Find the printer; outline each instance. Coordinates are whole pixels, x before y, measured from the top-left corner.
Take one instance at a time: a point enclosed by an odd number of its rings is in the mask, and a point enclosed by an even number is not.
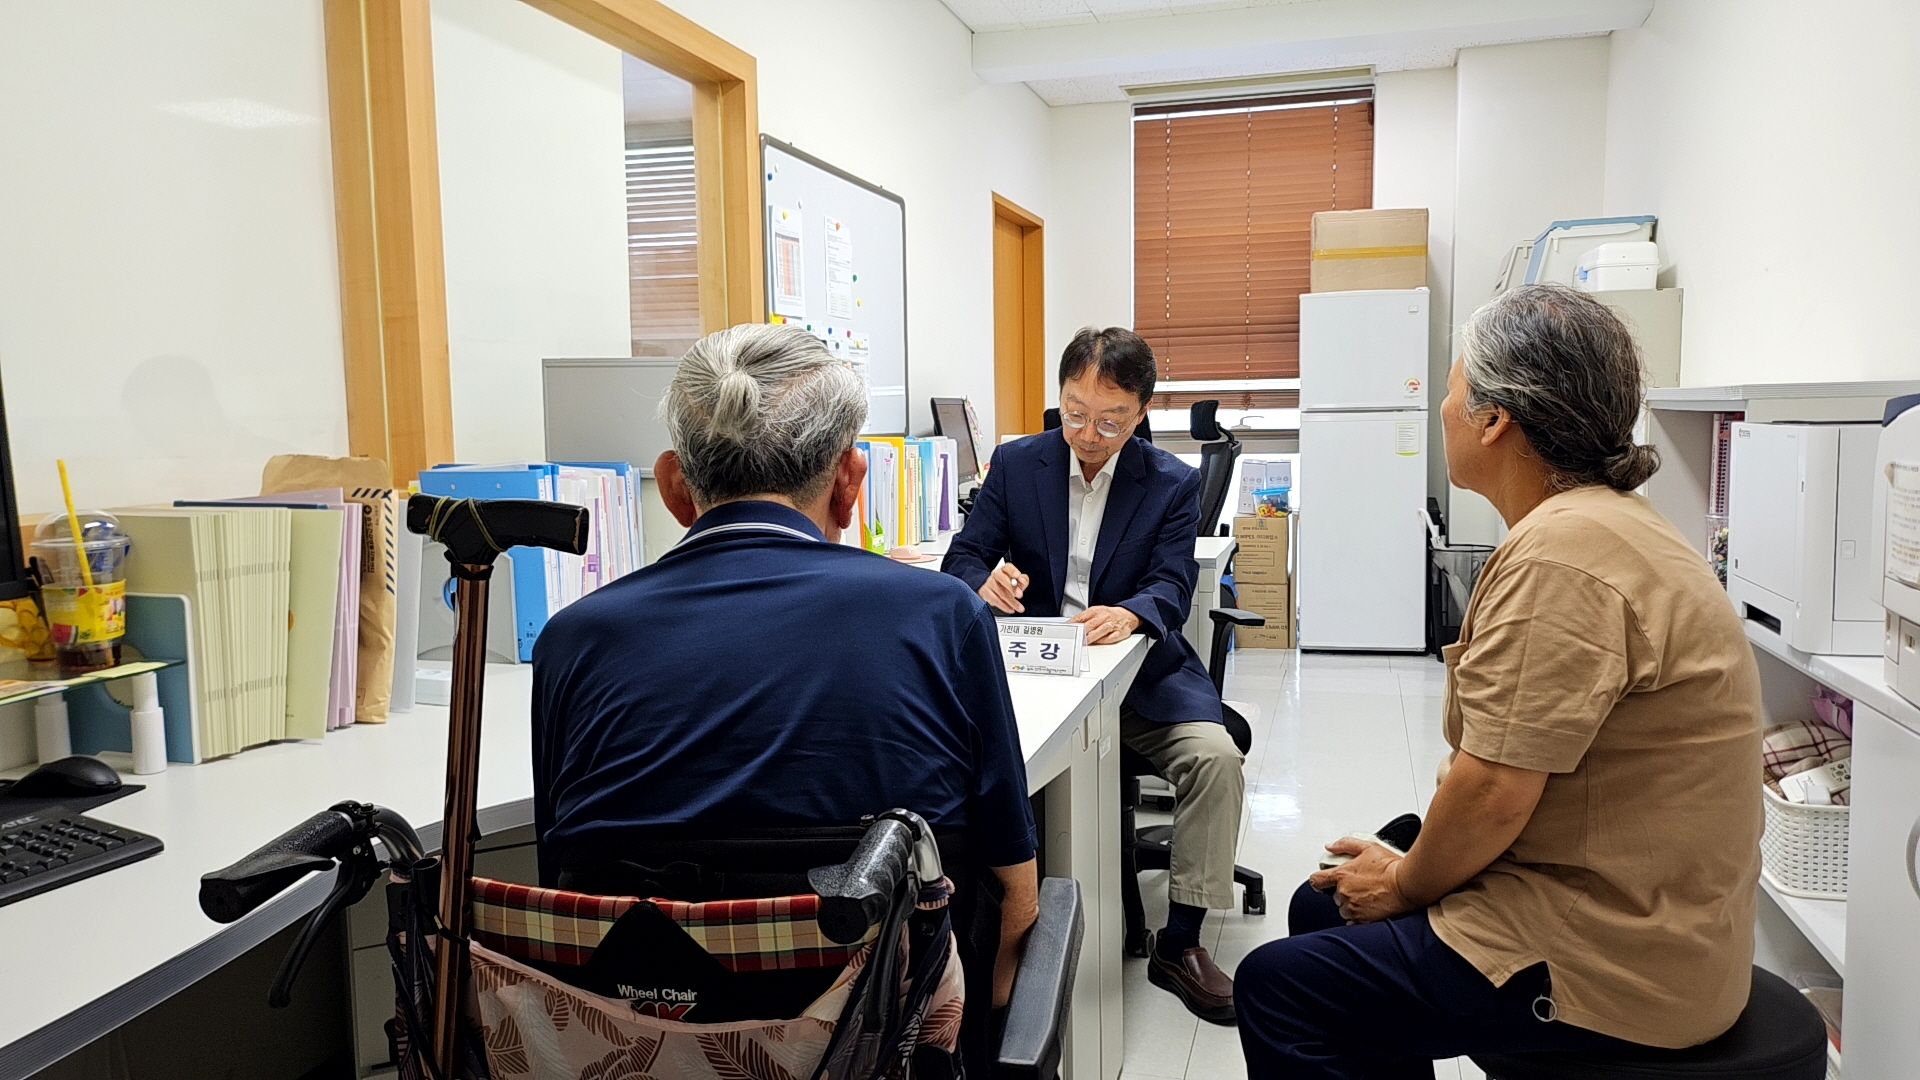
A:
[[[1879,435],[1873,478],[1873,532],[1872,556],[1878,592],[1884,609],[1883,646],[1885,681],[1907,700],[1920,705],[1920,545],[1920,470],[1920,398],[1920,394],[1891,399],[1887,404]]]
[[[1881,428],[1871,423],[1741,423],[1734,424],[1730,439],[1728,593],[1741,616],[1794,649],[1809,653],[1871,656],[1883,653],[1885,632],[1878,573],[1873,564],[1874,465]]]

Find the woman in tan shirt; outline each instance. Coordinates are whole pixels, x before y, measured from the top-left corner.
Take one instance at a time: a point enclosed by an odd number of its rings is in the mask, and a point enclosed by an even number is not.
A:
[[[1328,846],[1352,861],[1313,876],[1289,913],[1291,937],[1263,946],[1238,967],[1235,997],[1251,1077],[1432,1077],[1432,1059],[1481,1054],[1694,1046],[1722,1034],[1742,1012],[1750,986],[1760,809],[1758,672],[1740,624],[1704,559],[1634,490],[1658,468],[1657,454],[1631,439],[1643,394],[1638,353],[1627,330],[1603,303],[1561,286],[1527,286],[1496,297],[1469,320],[1441,412],[1451,482],[1488,497],[1511,529],[1480,575],[1457,644],[1446,648],[1445,736],[1455,751],[1416,840],[1403,858],[1380,846],[1344,839]]]

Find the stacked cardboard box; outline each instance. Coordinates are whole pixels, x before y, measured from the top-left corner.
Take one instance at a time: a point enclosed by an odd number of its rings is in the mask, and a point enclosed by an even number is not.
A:
[[[1427,209],[1378,209],[1351,211],[1329,211],[1313,214],[1311,226],[1310,290],[1316,292],[1420,288],[1426,285],[1428,214]]]
[[[1234,519],[1233,531],[1236,541],[1233,574],[1238,607],[1266,616],[1266,626],[1258,628],[1240,628],[1236,630],[1236,646],[1243,648],[1294,648],[1293,605],[1289,570],[1289,541],[1290,517],[1239,516]]]

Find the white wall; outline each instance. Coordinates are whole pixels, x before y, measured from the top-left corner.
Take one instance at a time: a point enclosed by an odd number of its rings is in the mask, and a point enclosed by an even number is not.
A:
[[[672,7],[757,58],[760,126],[764,132],[903,197],[907,209],[910,427],[914,432],[931,432],[930,396],[969,396],[986,430],[994,429],[991,263],[991,193],[997,192],[1046,220],[1050,245],[1055,203],[1049,196],[1048,108],[1023,85],[986,85],[971,70],[971,33],[937,0],[814,0],[799,6],[785,0],[667,0]]]
[[[516,0],[434,0],[432,32],[442,198],[455,456],[469,462],[544,458],[541,365],[542,357],[630,355],[631,345],[624,176],[625,131],[621,51]]]
[[[1083,326],[1132,326],[1134,322],[1133,237],[1133,121],[1129,102],[1111,102],[1051,108],[1051,163],[1055,210],[1046,227],[1047,349],[1049,373],[1074,333]],[[1048,404],[1057,404],[1058,388],[1051,374],[1047,382]]]
[[[252,494],[269,455],[285,452],[345,453],[345,401],[320,0],[260,4],[254,0],[112,0],[83,4],[0,1],[0,353],[20,510],[28,522],[60,505],[54,458],[67,458],[79,503],[96,506]]]
[[[1427,282],[1431,292],[1429,406],[1436,411],[1445,394],[1445,379],[1451,356],[1457,88],[1454,68],[1381,73],[1376,80],[1374,119],[1373,206],[1377,208],[1427,208],[1429,215]],[[1446,502],[1448,487],[1437,412],[1430,417],[1428,447],[1428,493]]]
[[[1905,0],[1861,0],[1845,5],[1810,5],[1784,0],[1661,0],[1643,27],[1614,34],[1607,128],[1606,213],[1657,213],[1663,257],[1675,265],[1673,283],[1686,288],[1681,379],[1687,386],[1749,381],[1845,380],[1920,377],[1920,352],[1912,328],[1912,253],[1920,242],[1920,203],[1913,180],[1920,175],[1920,6]]]
[[[1558,40],[1460,50],[1457,63],[1453,324],[1456,329],[1489,294],[1514,244],[1535,236],[1552,220],[1592,216],[1602,212],[1605,169],[1609,40],[1603,37]],[[1495,543],[1503,532],[1493,507],[1478,495],[1455,488],[1448,501],[1451,538],[1460,543]]]

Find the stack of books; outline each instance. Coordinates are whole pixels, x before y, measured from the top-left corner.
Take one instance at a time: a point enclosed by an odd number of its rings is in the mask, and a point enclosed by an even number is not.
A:
[[[180,507],[113,510],[133,542],[125,567],[128,592],[186,596],[192,654],[189,659],[196,718],[196,759],[216,758],[288,736],[289,613],[291,604],[293,525],[289,509],[265,506],[250,508]]]
[[[892,437],[873,436],[855,442],[868,460],[868,475],[858,503],[858,530],[848,530],[843,541],[881,554],[894,547],[928,542],[959,526],[959,478],[956,467],[957,443],[949,437]]]
[[[585,506],[590,512],[589,548],[584,556],[566,555],[546,548],[509,548],[517,657],[523,662],[531,661],[534,644],[547,619],[570,603],[639,567],[644,551],[633,468],[626,462],[512,462],[499,464],[437,466],[420,473],[419,485],[421,493],[451,497],[536,499]]]

